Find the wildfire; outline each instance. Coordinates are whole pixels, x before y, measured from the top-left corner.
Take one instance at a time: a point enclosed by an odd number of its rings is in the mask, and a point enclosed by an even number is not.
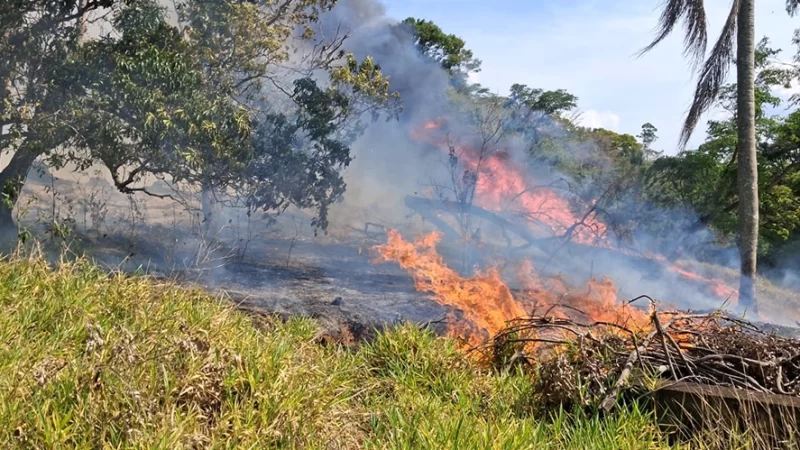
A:
[[[571,314],[583,314],[590,320],[609,322],[627,326],[647,324],[647,317],[644,312],[629,306],[617,304],[616,288],[610,280],[591,280],[585,292],[570,292],[566,284],[555,278],[546,280],[539,278],[530,263],[521,264],[517,269],[517,277],[522,287],[517,298],[503,281],[498,270],[494,268],[478,272],[470,277],[463,277],[445,264],[435,247],[442,236],[436,232],[423,236],[412,242],[406,241],[398,231],[389,230],[387,244],[374,247],[379,256],[377,262],[396,262],[412,276],[417,291],[432,293],[438,303],[462,311],[467,323],[451,320],[448,324],[450,334],[463,339],[470,345],[476,345],[495,335],[507,326],[508,321],[530,315],[534,310],[547,311],[554,317],[565,317]]]
[[[585,205],[588,212],[583,218],[574,213],[567,199],[555,188],[548,186],[537,186],[524,171],[510,162],[506,154],[502,152],[496,152],[479,159],[478,152],[468,147],[460,147],[458,156],[468,169],[478,174],[478,180],[475,187],[475,201],[478,206],[491,211],[513,211],[529,220],[539,228],[543,228],[554,236],[562,236],[578,243],[607,248],[613,248],[607,236],[607,228],[597,217],[592,204]],[[666,269],[686,279],[703,283],[716,296],[723,300],[734,302],[738,299],[738,291],[721,280],[709,278],[682,267],[676,263],[669,263],[663,255],[648,255],[647,257],[661,262]],[[441,130],[445,120],[441,118],[424,123],[419,129],[412,130],[412,137],[448,151],[451,144],[434,131]],[[617,250],[626,253],[631,253],[623,249]]]
[[[607,278],[590,280],[583,290],[576,291],[559,278],[541,278],[531,262],[523,262],[516,267],[516,277],[520,288],[512,291],[502,278],[499,269],[489,268],[466,278],[446,265],[435,248],[442,235],[437,232],[422,236],[412,242],[406,241],[398,231],[389,230],[387,244],[374,247],[379,256],[376,262],[396,262],[411,275],[418,291],[430,293],[437,302],[463,313],[463,320],[457,320],[451,311],[448,323],[449,333],[466,341],[467,345],[477,345],[506,328],[511,320],[537,315],[588,322],[603,322],[640,330],[651,327],[651,317],[647,312],[618,302],[616,285]],[[478,206],[490,211],[512,211],[554,236],[560,236],[582,244],[613,249],[607,235],[607,227],[599,220],[592,204],[585,205],[587,213],[581,216],[575,214],[569,200],[557,189],[551,186],[539,186],[503,152],[482,153],[468,147],[460,147],[457,156],[466,169],[478,175],[474,200]],[[737,292],[720,280],[706,278],[675,263],[670,263],[664,255],[653,254],[646,257],[659,261],[669,270],[685,278],[705,283],[718,297],[736,301]],[[431,121],[412,131],[413,137],[449,152],[454,144],[435,131],[442,129],[440,119]]]
[[[460,147],[458,156],[468,169],[478,174],[475,190],[475,203],[482,208],[493,211],[503,210],[512,211],[544,228],[553,235],[566,237],[568,233],[573,241],[589,245],[608,246],[606,235],[607,227],[597,219],[596,213],[592,211],[582,218],[575,215],[567,200],[553,186],[533,186],[532,181],[524,172],[509,162],[507,153],[501,152],[493,152],[481,158],[477,151],[468,147]],[[442,127],[442,119],[423,123],[422,131],[412,130],[412,135],[418,140],[427,142],[444,150],[449,150],[449,144],[432,132]]]

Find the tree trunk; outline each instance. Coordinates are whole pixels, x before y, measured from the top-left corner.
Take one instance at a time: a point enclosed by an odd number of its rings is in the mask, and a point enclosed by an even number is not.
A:
[[[77,43],[80,47],[85,41],[87,28],[88,13],[82,13],[77,19]],[[88,0],[78,0],[78,11],[82,11],[86,8]]]
[[[0,201],[0,229],[9,229],[14,227],[13,214],[13,209],[18,199],[26,177],[36,159],[36,155],[26,150],[24,146],[14,153],[9,163],[0,173],[0,189],[2,189],[2,201]]]
[[[9,163],[0,173],[0,191],[3,195],[0,199],[0,229],[9,229],[14,227],[13,210],[28,174],[35,160],[42,153],[27,151],[28,147],[24,142],[13,155]],[[87,14],[81,14],[77,19],[77,41],[79,46],[85,42],[88,18]],[[14,74],[11,68],[4,68],[3,75],[5,79],[4,92],[0,96],[3,101],[7,95],[5,91],[9,91],[14,79]],[[39,114],[45,115],[51,113],[54,106],[45,94],[42,108]],[[85,9],[89,0],[79,0],[77,4],[78,11]]]
[[[739,200],[739,212],[741,271],[740,278],[739,305],[756,313],[756,273],[759,219],[758,179],[755,127],[754,63],[755,43],[754,14],[755,0],[741,0],[737,28],[737,100],[738,162],[737,177]]]
[[[204,236],[207,235],[212,225],[214,219],[213,214],[213,185],[208,181],[203,181],[201,188],[201,207],[202,211],[201,230]]]

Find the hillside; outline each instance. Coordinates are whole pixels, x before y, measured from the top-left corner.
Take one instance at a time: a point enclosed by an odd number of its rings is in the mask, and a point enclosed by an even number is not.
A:
[[[283,322],[267,317],[251,317],[208,295],[144,277],[109,276],[86,262],[64,263],[52,269],[40,258],[16,258],[0,263],[0,301],[6,313],[0,317],[0,442],[3,448],[93,448],[101,445],[118,448],[593,448],[623,449],[668,447],[650,416],[635,409],[605,420],[583,412],[557,413],[549,419],[536,406],[537,395],[531,378],[520,374],[499,375],[482,369],[457,350],[453,342],[407,325],[386,332],[356,349],[317,344],[315,322],[301,318]]]

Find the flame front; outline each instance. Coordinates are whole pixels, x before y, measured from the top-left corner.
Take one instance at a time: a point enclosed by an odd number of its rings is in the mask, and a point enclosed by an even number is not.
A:
[[[377,262],[396,262],[412,276],[417,291],[432,293],[438,303],[461,311],[468,323],[452,320],[447,323],[451,336],[462,338],[469,345],[477,345],[504,329],[510,320],[527,316],[535,310],[544,311],[555,317],[564,317],[573,314],[586,315],[588,320],[609,322],[627,326],[635,325],[642,326],[648,322],[645,312],[629,306],[617,304],[616,288],[610,280],[591,280],[586,292],[571,292],[566,284],[556,278],[545,280],[539,278],[530,262],[517,266],[517,277],[522,287],[517,298],[503,281],[498,270],[493,268],[477,273],[470,277],[463,277],[445,264],[435,247],[442,236],[436,232],[425,235],[413,242],[406,241],[399,232],[389,229],[387,244],[374,247],[379,256]]]
[[[417,290],[432,293],[440,304],[461,310],[467,320],[479,329],[493,335],[503,329],[508,320],[525,316],[526,312],[521,303],[515,300],[509,288],[501,279],[498,270],[491,269],[468,278],[461,277],[456,271],[446,266],[435,248],[442,235],[435,232],[422,237],[414,242],[406,242],[400,233],[394,230],[389,230],[387,244],[374,247],[380,256],[380,262],[396,262],[412,276]],[[450,322],[451,334],[461,335],[468,334],[467,340],[473,342],[479,340],[479,337],[462,329],[456,323]]]
[[[516,277],[521,288],[512,292],[496,268],[479,271],[470,277],[464,277],[446,265],[435,249],[442,236],[437,231],[421,237],[413,242],[406,241],[398,231],[389,230],[387,244],[374,247],[379,255],[378,262],[396,262],[411,275],[418,291],[430,293],[438,303],[462,312],[464,320],[455,320],[454,314],[449,314],[448,329],[452,336],[462,338],[470,345],[477,345],[506,328],[510,320],[537,314],[589,322],[606,322],[641,331],[651,326],[650,317],[645,311],[618,302],[616,285],[609,279],[590,279],[585,289],[576,291],[558,277],[543,279],[528,261],[517,266]],[[598,247],[613,248],[607,234],[607,227],[597,217],[593,203],[584,205],[587,212],[581,216],[575,214],[567,198],[553,186],[539,186],[520,168],[513,164],[507,153],[498,151],[483,155],[468,147],[460,147],[457,155],[464,168],[478,175],[475,187],[475,203],[486,210],[512,212],[527,219],[532,228],[579,243]],[[662,255],[652,254],[645,257],[661,262],[666,269],[682,277],[704,283],[715,295],[735,302],[738,292],[719,280],[706,278],[668,260]],[[412,137],[449,152],[452,144],[435,131],[442,129],[442,118],[412,130]],[[616,249],[624,253],[632,253],[623,249]]]

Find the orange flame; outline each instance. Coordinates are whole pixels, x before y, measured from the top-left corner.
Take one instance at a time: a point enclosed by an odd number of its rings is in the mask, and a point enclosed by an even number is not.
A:
[[[436,301],[444,305],[460,309],[464,314],[465,318],[480,329],[493,334],[503,329],[507,320],[527,315],[522,305],[514,299],[508,287],[503,283],[497,270],[492,269],[469,278],[463,278],[455,271],[445,265],[441,257],[436,251],[435,246],[441,238],[440,234],[435,232],[422,237],[413,243],[405,241],[398,231],[389,230],[387,244],[375,247],[379,254],[381,262],[396,262],[411,274],[417,290],[434,294]]]
[[[471,327],[461,322],[448,323],[450,335],[465,339],[467,344],[474,346],[495,335],[506,327],[508,321],[527,316],[535,309],[543,308],[554,316],[569,316],[570,312],[584,314],[594,321],[604,321],[624,325],[648,323],[644,312],[629,306],[617,304],[616,289],[610,280],[591,280],[586,293],[571,293],[566,285],[557,279],[541,280],[528,262],[518,267],[517,275],[523,287],[518,298],[514,297],[511,290],[502,280],[499,271],[494,267],[470,277],[463,277],[445,264],[435,247],[442,236],[436,232],[421,237],[414,242],[407,242],[396,230],[389,230],[387,244],[374,247],[379,256],[376,262],[396,262],[412,276],[417,290],[432,293],[438,303],[460,310]]]
[[[495,152],[481,158],[478,152],[468,147],[459,147],[459,158],[469,170],[477,173],[478,177],[475,189],[475,201],[478,206],[491,211],[511,210],[542,226],[554,235],[564,235],[571,232],[571,239],[580,243],[599,246],[609,246],[606,237],[607,227],[596,218],[596,213],[592,211],[583,218],[576,216],[566,199],[558,194],[557,189],[551,186],[539,186],[533,187],[532,182],[524,172],[510,163],[507,152]],[[427,142],[444,150],[450,150],[446,141],[432,133],[443,125],[443,119],[426,122],[422,127],[423,132],[412,129],[412,135],[418,140]]]
[[[485,209],[495,211],[505,210],[519,213],[539,226],[548,229],[552,235],[569,237],[574,242],[598,247],[611,248],[612,246],[607,236],[607,228],[598,218],[591,205],[586,205],[588,212],[585,217],[579,217],[573,211],[569,203],[556,189],[546,186],[536,186],[522,170],[510,163],[508,156],[505,152],[494,153],[481,160],[476,151],[462,146],[459,150],[459,157],[466,165],[468,169],[478,173],[475,200],[477,205]],[[647,255],[648,258],[662,262],[666,269],[686,279],[703,283],[718,298],[735,303],[738,299],[738,290],[729,286],[722,280],[709,278],[667,261],[663,255]],[[449,151],[449,143],[433,132],[441,129],[444,124],[444,117],[423,123],[421,130],[412,130],[412,137]],[[623,253],[633,253],[622,249],[617,249]]]

